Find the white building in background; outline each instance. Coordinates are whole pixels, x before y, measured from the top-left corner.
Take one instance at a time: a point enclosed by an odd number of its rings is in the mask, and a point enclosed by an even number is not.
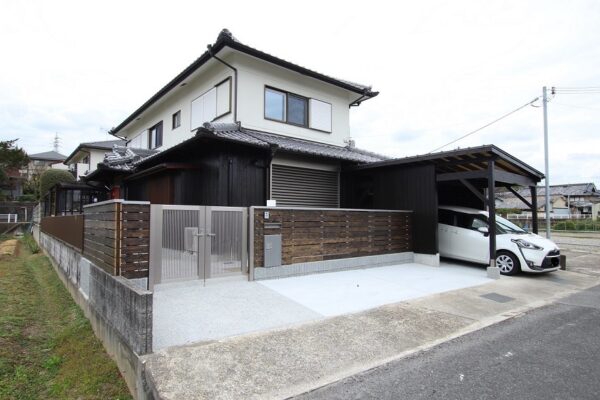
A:
[[[110,152],[114,146],[123,146],[127,143],[123,140],[112,140],[108,141],[104,141],[81,143],[64,161],[63,166],[71,171],[77,180],[96,170],[98,164],[103,161],[105,153]]]

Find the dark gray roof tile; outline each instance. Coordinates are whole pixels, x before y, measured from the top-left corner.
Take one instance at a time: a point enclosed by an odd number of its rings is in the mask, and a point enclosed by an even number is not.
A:
[[[31,159],[35,160],[54,161],[64,161],[67,157],[63,155],[62,154],[55,151],[48,151],[46,152],[38,153],[34,154],[30,154],[27,156]]]
[[[82,143],[78,146],[81,147],[89,147],[103,149],[111,150],[112,149],[114,145],[124,146],[127,142],[124,140],[110,140],[108,141],[104,141],[88,142]]]
[[[278,149],[286,151],[349,161],[364,163],[380,161],[387,159],[387,157],[363,150],[348,146],[340,146],[312,141],[255,130],[244,128],[236,124],[225,124],[205,123],[203,129],[212,133],[216,136],[221,138],[260,146],[264,147],[269,146],[277,146]]]

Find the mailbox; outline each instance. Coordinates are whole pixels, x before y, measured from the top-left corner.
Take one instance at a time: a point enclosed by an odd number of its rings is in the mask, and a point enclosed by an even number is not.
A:
[[[273,235],[264,235],[264,267],[271,267],[280,266],[282,262],[282,238],[281,234],[277,234]]]

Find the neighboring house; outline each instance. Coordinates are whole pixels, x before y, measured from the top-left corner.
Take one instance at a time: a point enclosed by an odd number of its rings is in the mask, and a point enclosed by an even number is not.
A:
[[[386,157],[355,148],[350,136],[349,114],[351,107],[378,95],[371,87],[331,77],[291,63],[248,46],[236,40],[229,31],[223,30],[213,45],[199,58],[110,132],[114,135],[127,141],[127,147],[113,149],[96,171],[86,176],[87,182],[97,181],[113,189],[113,196],[120,196],[130,200],[149,200],[154,203],[173,204],[195,204],[240,206],[265,205],[268,199],[276,199],[278,205],[323,207],[339,207],[340,173],[343,166],[378,161]]]
[[[594,183],[580,183],[576,184],[554,185],[549,186],[550,192],[550,212],[558,215],[598,215],[598,210],[600,210],[600,193],[598,192]],[[525,210],[529,208],[510,191],[498,193],[496,204],[498,208],[515,209]],[[538,212],[545,212],[545,200],[546,192],[545,187],[542,186],[537,188],[538,198]],[[528,187],[517,191],[522,196],[530,202],[531,196]]]
[[[27,167],[23,172],[25,173],[28,180],[32,178],[35,175],[40,175],[45,171],[51,168],[58,169],[68,169],[63,163],[67,157],[55,151],[42,152],[44,153],[28,154],[28,156],[30,161]]]
[[[103,162],[105,153],[112,151],[114,146],[124,146],[127,142],[123,140],[112,140],[108,141],[103,141],[82,143],[63,161],[65,163],[78,181],[83,176],[96,170],[98,164]]]
[[[23,193],[23,186],[27,178],[26,173],[25,173],[17,168],[11,168],[6,171],[7,181],[3,183],[0,187],[0,192],[2,195],[2,197],[8,200],[17,200]]]

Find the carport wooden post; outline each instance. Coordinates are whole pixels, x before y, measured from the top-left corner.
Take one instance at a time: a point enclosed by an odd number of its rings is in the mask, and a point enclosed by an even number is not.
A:
[[[537,207],[538,209],[537,200],[537,187],[535,186],[530,186],[530,190],[532,202],[531,201],[532,223],[532,227],[533,233],[538,234],[538,220]]]
[[[489,223],[489,239],[490,267],[495,267],[496,265],[495,259],[496,253],[496,229],[495,206],[495,159],[488,160],[488,191],[487,189],[488,196],[487,203],[488,201]]]

